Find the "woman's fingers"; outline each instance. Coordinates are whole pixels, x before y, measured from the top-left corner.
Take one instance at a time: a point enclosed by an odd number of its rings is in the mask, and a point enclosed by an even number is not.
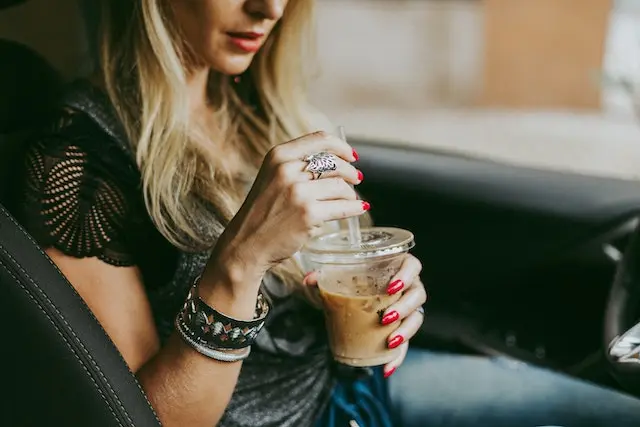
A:
[[[328,178],[339,178],[353,185],[357,185],[361,183],[364,178],[362,172],[357,169],[349,163],[340,158],[335,157],[336,169],[323,173],[319,179],[310,172],[305,170],[307,163],[300,160],[292,161],[278,165],[275,170],[275,178],[286,183],[293,183],[306,182],[314,180],[321,181]]]
[[[313,199],[319,201],[344,200],[348,200],[352,201],[358,199],[357,194],[354,189],[341,178],[327,178],[325,179],[310,181],[306,186]]]
[[[357,199],[357,195],[354,189],[350,186],[341,178],[328,178],[315,181],[310,181],[296,184],[292,189],[290,197],[291,203],[295,203],[299,205],[301,209],[301,214],[306,224],[311,227],[319,226],[328,221],[338,220],[361,215],[370,209],[369,203]]]
[[[337,169],[324,172],[319,176],[311,172],[306,170],[308,163],[304,162],[291,162],[300,172],[300,180],[308,180],[310,179],[315,180],[327,178],[339,177],[353,185],[357,185],[361,183],[364,177],[361,171],[357,169],[348,162],[336,156],[334,159]]]
[[[408,254],[405,258],[397,274],[391,279],[387,289],[388,294],[392,295],[404,290],[405,290],[408,285],[414,284],[422,270],[422,264],[417,258],[412,255]]]
[[[369,210],[370,206],[368,202],[357,200],[343,200],[332,200],[311,202],[300,208],[299,215],[306,226],[310,229],[321,226],[327,222],[331,221],[344,219],[359,216]]]
[[[311,271],[306,274],[303,279],[303,284],[307,286],[317,286],[319,273],[316,271]]]
[[[387,344],[389,348],[395,348],[409,341],[420,329],[424,320],[424,315],[421,311],[415,310],[403,320],[395,331],[390,334],[387,340]]]
[[[335,136],[330,135],[324,132],[314,132],[314,133],[303,136],[283,144],[278,145],[271,149],[267,156],[267,160],[273,164],[279,164],[297,160],[303,160],[306,156],[325,151],[334,154],[348,162],[352,162],[357,160],[357,154],[353,148],[343,140]]]
[[[331,200],[319,202],[317,205],[320,212],[321,210],[321,221],[324,222],[344,219],[362,215],[370,209],[370,206],[368,202],[359,200]]]
[[[396,303],[387,308],[384,313],[381,321],[384,326],[400,320],[404,319],[424,304],[427,300],[427,294],[424,286],[419,279],[414,279],[414,283],[402,296]]]
[[[393,374],[396,370],[404,361],[406,357],[409,347],[408,343],[405,343],[400,346],[399,353],[398,357],[394,360],[386,364],[383,369],[383,374],[386,379]]]
[[[397,330],[388,337],[387,344],[390,349],[399,348],[399,354],[397,358],[384,366],[384,376],[386,378],[393,374],[397,368],[401,365],[405,358],[409,347],[409,339],[413,337],[419,330],[423,322],[423,314],[417,311],[415,311],[405,319]]]

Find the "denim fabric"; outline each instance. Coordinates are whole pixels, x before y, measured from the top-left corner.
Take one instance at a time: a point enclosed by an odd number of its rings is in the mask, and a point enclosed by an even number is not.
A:
[[[322,417],[317,423],[316,427],[349,427],[351,422],[360,427],[393,427],[389,412],[388,391],[386,382],[381,369],[375,369],[373,376],[356,380],[339,380],[334,389],[328,405]]]
[[[506,358],[490,358],[433,353],[417,350],[411,350],[405,362],[388,381],[394,427],[534,427],[549,426],[572,427],[640,427],[640,399],[551,371],[535,367]]]

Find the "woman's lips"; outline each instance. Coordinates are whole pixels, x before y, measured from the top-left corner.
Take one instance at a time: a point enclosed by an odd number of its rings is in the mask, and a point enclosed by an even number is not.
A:
[[[228,35],[232,44],[239,49],[248,53],[255,53],[260,49],[264,35],[263,33],[253,32],[229,32]]]

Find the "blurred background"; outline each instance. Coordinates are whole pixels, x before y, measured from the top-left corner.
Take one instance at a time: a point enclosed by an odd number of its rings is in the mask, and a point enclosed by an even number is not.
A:
[[[640,178],[640,109],[636,94],[640,94],[640,0],[317,0],[319,70],[313,89],[313,100],[332,120],[345,126],[350,136],[392,143],[415,145],[528,166],[635,179]],[[0,12],[0,38],[16,39],[39,50],[68,77],[84,73],[88,48],[76,0],[34,0]]]

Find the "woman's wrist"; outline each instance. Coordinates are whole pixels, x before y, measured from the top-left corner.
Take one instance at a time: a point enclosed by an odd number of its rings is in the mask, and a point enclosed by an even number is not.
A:
[[[259,286],[262,279],[270,267],[268,261],[263,259],[263,254],[261,250],[255,250],[261,246],[249,238],[244,239],[239,236],[240,233],[234,233],[230,225],[225,232],[221,235],[215,247],[210,260],[210,266],[224,276],[231,283],[236,284],[240,287],[253,284]]]
[[[217,310],[230,316],[248,320],[252,319],[255,309],[256,301],[262,279],[265,271],[254,263],[247,261],[234,251],[226,250],[215,251],[201,278],[198,288],[198,294],[203,301]]]

